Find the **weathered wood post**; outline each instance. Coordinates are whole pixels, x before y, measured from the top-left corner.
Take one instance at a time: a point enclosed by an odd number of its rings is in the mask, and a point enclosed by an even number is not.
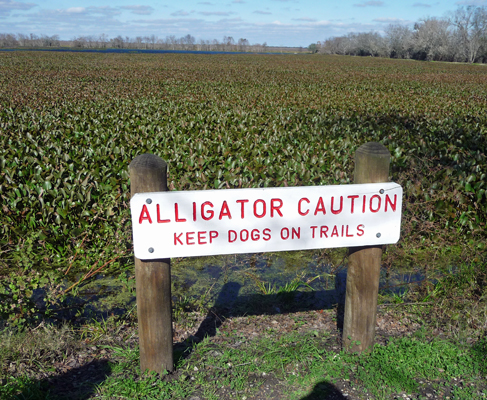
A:
[[[343,332],[343,344],[344,348],[353,352],[371,351],[374,344],[378,292],[382,250],[382,246],[364,246],[362,247],[354,247],[349,249],[349,259],[346,286],[346,293]],[[354,183],[358,184],[388,182],[389,178],[390,153],[384,145],[374,142],[369,142],[358,148],[355,154],[355,162]]]
[[[142,372],[148,370],[161,373],[165,370],[170,371],[174,369],[171,305],[171,282],[170,259],[159,259],[144,261],[135,257],[136,292],[140,351],[140,367]],[[138,155],[130,164],[129,168],[131,184],[131,197],[138,193],[167,191],[167,163],[156,155],[148,154]],[[152,202],[148,197],[147,203]]]

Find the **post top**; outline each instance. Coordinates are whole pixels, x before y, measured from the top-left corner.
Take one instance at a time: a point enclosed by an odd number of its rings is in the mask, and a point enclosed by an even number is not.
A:
[[[167,169],[167,163],[160,157],[156,155],[148,153],[146,153],[138,156],[133,159],[129,166],[129,169],[160,169]]]
[[[383,144],[376,142],[369,142],[364,144],[357,149],[356,153],[359,153],[373,156],[378,157],[390,157],[390,153],[388,149]]]

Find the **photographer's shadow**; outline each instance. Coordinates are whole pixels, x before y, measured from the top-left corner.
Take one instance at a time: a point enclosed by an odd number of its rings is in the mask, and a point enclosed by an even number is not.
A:
[[[234,282],[224,284],[216,300],[194,336],[198,341],[207,336],[215,336],[218,329],[226,318],[253,315],[263,315],[286,314],[304,311],[331,309],[337,309],[337,328],[342,331],[346,285],[346,272],[340,272],[335,277],[334,289],[318,291],[294,291],[275,294],[261,294],[239,295],[241,284]]]

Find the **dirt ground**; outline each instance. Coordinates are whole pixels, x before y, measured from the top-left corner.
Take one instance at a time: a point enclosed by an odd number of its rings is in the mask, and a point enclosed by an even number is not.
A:
[[[191,342],[199,342],[207,335],[211,344],[238,347],[237,341],[246,342],[266,334],[270,327],[277,336],[292,332],[306,332],[311,331],[326,332],[326,347],[338,353],[342,347],[339,314],[336,310],[318,310],[243,316],[223,316],[212,310],[205,315],[195,312],[188,313],[178,322],[173,324],[175,349],[181,351],[190,346]],[[20,364],[16,366],[12,364],[8,368],[11,375],[30,375],[47,384],[53,394],[63,398],[78,399],[97,398],[96,394],[93,390],[93,385],[103,382],[109,372],[109,361],[116,361],[116,356],[110,348],[96,345],[87,340],[74,347],[63,359],[53,360],[50,370]],[[412,334],[420,328],[406,313],[395,307],[391,310],[386,310],[379,307],[376,328],[376,343],[387,344],[391,337],[399,337]],[[367,398],[353,380],[343,379],[333,383],[321,383],[301,400],[322,399],[340,399],[363,400]],[[270,375],[263,378],[259,377],[259,390],[246,400],[282,399],[288,398],[286,383]],[[449,399],[449,393],[437,392],[433,389],[434,382],[425,382],[421,392],[412,397],[400,392],[395,398],[400,399]],[[126,347],[131,345],[136,346],[138,341],[135,326],[123,326],[112,339],[111,345],[122,344]],[[225,387],[216,392],[220,399],[232,399],[234,395]],[[176,371],[163,379],[179,379],[181,372]],[[196,394],[190,400],[205,400]],[[237,339],[232,332],[240,332]]]

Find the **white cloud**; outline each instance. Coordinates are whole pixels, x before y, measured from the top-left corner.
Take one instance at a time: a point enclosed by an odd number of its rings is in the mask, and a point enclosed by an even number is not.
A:
[[[252,43],[266,42],[271,45],[307,46],[311,43],[334,36],[341,36],[351,32],[382,31],[385,23],[397,22],[392,19],[380,18],[368,24],[362,24],[355,21],[318,20],[305,15],[301,12],[295,11],[295,5],[291,2],[284,6],[291,6],[291,17],[296,16],[293,20],[285,20],[280,17],[274,16],[278,20],[270,21],[253,22],[252,17],[242,18],[226,9],[213,12],[205,12],[205,5],[198,9],[173,9],[171,16],[167,11],[165,17],[154,17],[155,11],[151,7],[133,5],[113,7],[74,7],[56,10],[38,8],[25,14],[23,18],[2,21],[1,31],[55,35],[59,34],[64,40],[79,36],[107,34],[111,38],[119,35],[131,37],[157,35],[160,39],[170,36],[182,37],[190,34],[199,39],[209,40],[216,39],[220,40],[225,36],[232,36],[236,41],[240,38],[246,38]],[[262,8],[251,15],[276,15],[275,11]],[[0,0],[0,10],[5,10],[5,4],[14,4],[13,0]],[[366,0],[354,0],[364,5]],[[215,0],[200,0],[204,2],[211,2]],[[223,5],[230,5],[231,1]]]
[[[31,18],[31,17],[41,15],[47,17],[51,16],[54,18],[64,15],[64,16],[71,15],[76,16],[77,19],[83,16],[90,16],[101,15],[105,17],[111,17],[116,16],[121,14],[121,11],[115,8],[108,6],[95,7],[94,5],[89,7],[73,7],[65,9],[47,10],[45,9],[36,14],[31,14],[27,15]]]
[[[368,1],[358,4],[354,4],[355,7],[380,7],[384,6],[384,3],[385,2],[372,0],[373,1]]]
[[[103,6],[97,7],[91,6],[86,8],[86,12],[90,15],[95,14],[99,14],[109,17],[107,16],[112,16],[121,15],[121,11],[119,9],[108,6]]]
[[[188,28],[192,24],[203,24],[206,22],[202,19],[196,18],[167,18],[165,19],[139,19],[131,21],[139,26],[143,26],[147,27],[151,29],[158,29],[163,26],[182,26],[187,24]],[[167,34],[173,34],[172,32]]]
[[[74,36],[87,35],[99,35],[102,26],[104,31],[107,27],[123,26],[122,22],[118,21],[115,17],[121,14],[120,10],[108,6],[98,7],[89,6],[91,7],[73,7],[65,9],[43,9],[33,13],[26,14],[26,19],[18,24],[16,31],[25,32],[23,31],[49,35],[58,34],[63,38],[70,38]],[[24,28],[27,24],[28,28]]]
[[[235,14],[232,12],[199,12],[199,14],[206,16],[230,16],[231,14]]]
[[[194,12],[195,11],[188,12],[183,10],[179,10],[170,14],[172,16],[187,16]]]
[[[295,21],[312,22],[316,22],[317,20],[312,18],[304,17],[300,17],[302,18],[296,18],[291,20]]]
[[[86,11],[87,10],[83,7],[72,7],[65,10],[68,13],[85,13]]]
[[[217,22],[219,23],[226,24],[234,24],[232,25],[241,24],[248,24],[239,17],[235,17],[237,18],[227,18],[221,19]]]
[[[395,18],[377,18],[372,20],[375,22],[395,24],[400,23],[407,23],[411,22],[403,19]]]
[[[8,16],[13,11],[24,11],[29,10],[37,6],[37,4],[31,3],[27,3],[10,0],[0,0],[0,16]]]
[[[154,8],[150,6],[140,5],[131,5],[127,6],[122,6],[119,8],[131,11],[131,13],[139,15],[149,15],[153,13],[154,12]]]

